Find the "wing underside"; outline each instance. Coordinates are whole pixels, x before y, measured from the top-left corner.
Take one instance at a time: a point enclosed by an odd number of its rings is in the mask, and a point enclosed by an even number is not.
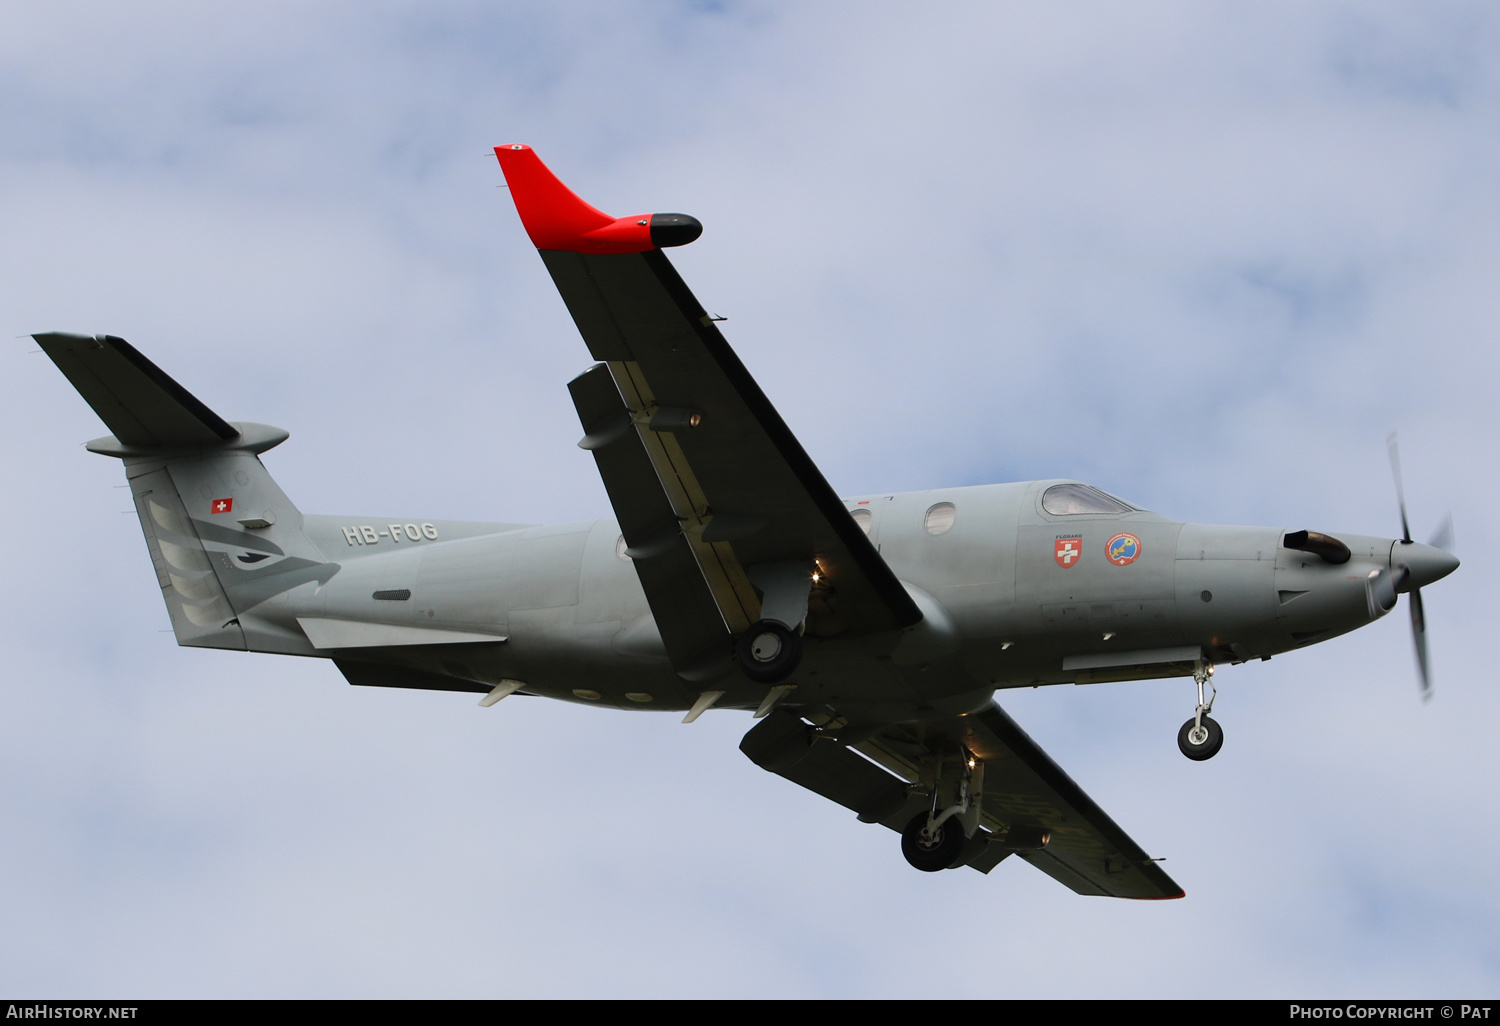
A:
[[[849,748],[788,713],[774,714],[748,733],[740,747],[754,762],[856,812],[862,821],[879,823],[898,832],[929,807],[930,797],[923,787],[923,762],[940,758],[958,744],[984,763],[979,826],[957,863],[986,872],[1013,853],[1079,894],[1159,900],[1183,896],[1183,890],[996,704],[987,709],[940,724],[889,727]]]
[[[661,534],[684,536],[729,632],[739,632],[761,616],[760,600],[747,571],[761,564],[801,563],[817,571],[837,597],[825,622],[808,624],[810,633],[869,633],[897,629],[920,620],[920,612],[662,252],[596,255],[553,251],[541,254],[594,358],[601,361],[619,397],[613,413],[579,407],[588,446],[598,452],[626,433],[633,434],[646,458],[605,478],[618,515],[632,502],[616,498],[631,486],[660,489],[668,516],[656,522]]]
[[[645,445],[630,423],[629,413],[608,368],[601,363],[568,384],[624,539],[670,660],[681,676],[692,679],[712,677],[727,660],[731,636],[699,563],[700,558],[659,481]]]
[[[700,678],[734,637],[762,618],[781,619],[813,636],[858,635],[897,630],[920,621],[920,611],[659,248],[695,239],[701,226],[683,214],[614,219],[578,199],[523,145],[495,148],[519,213],[592,357],[600,363],[570,386],[585,434],[580,444],[593,452],[674,666],[689,679]],[[802,580],[801,595],[791,604],[765,591],[765,581]]]

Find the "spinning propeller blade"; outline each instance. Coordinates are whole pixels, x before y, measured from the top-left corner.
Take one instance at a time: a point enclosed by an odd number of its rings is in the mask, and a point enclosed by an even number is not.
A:
[[[1429,540],[1428,544],[1434,547],[1452,553],[1454,540],[1452,518],[1450,513]]]
[[[1425,615],[1420,589],[1415,587],[1410,590],[1409,603],[1413,640],[1418,667],[1420,692],[1423,700],[1428,701],[1433,695],[1425,625]],[[1388,450],[1397,493],[1403,531],[1401,545],[1411,545],[1412,541],[1407,512],[1400,466],[1397,436],[1393,431],[1388,438]],[[1450,551],[1453,540],[1452,519],[1448,516],[1433,535],[1429,543],[1433,548]],[[1399,549],[1392,558],[1399,557]]]
[[[1397,434],[1393,431],[1388,437],[1388,450],[1394,479],[1396,487],[1403,531],[1402,540],[1409,544],[1412,540],[1408,520],[1402,478],[1400,468]]]
[[[1432,692],[1425,627],[1425,619],[1420,590],[1415,590],[1410,593],[1409,602],[1413,636],[1419,672],[1422,701],[1430,701]]]

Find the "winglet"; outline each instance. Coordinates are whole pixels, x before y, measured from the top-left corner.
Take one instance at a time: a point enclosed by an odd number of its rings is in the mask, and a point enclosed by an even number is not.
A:
[[[538,250],[558,250],[589,254],[614,254],[643,252],[658,248],[688,244],[701,235],[702,224],[689,215],[663,213],[614,218],[581,200],[546,167],[528,145],[512,144],[494,148],[524,226]]]

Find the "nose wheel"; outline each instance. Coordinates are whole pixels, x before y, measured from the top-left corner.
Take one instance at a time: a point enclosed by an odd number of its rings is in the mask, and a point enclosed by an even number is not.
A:
[[[1218,753],[1223,744],[1223,732],[1219,724],[1207,715],[1203,715],[1201,719],[1197,716],[1184,723],[1179,731],[1177,740],[1180,751],[1188,758],[1197,761],[1205,761]]]
[[[1211,682],[1214,670],[1212,664],[1199,663],[1194,674],[1198,695],[1198,703],[1193,717],[1183,724],[1178,733],[1178,746],[1183,755],[1194,761],[1204,761],[1211,758],[1219,752],[1223,744],[1223,731],[1219,724],[1209,716],[1217,692]],[[1210,692],[1205,702],[1205,684]]]

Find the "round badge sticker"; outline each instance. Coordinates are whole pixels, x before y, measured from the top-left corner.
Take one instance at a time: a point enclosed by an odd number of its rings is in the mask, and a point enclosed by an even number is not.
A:
[[[1141,551],[1141,542],[1135,535],[1127,533],[1121,533],[1110,538],[1106,545],[1106,556],[1111,563],[1121,566],[1128,565],[1137,559]]]

